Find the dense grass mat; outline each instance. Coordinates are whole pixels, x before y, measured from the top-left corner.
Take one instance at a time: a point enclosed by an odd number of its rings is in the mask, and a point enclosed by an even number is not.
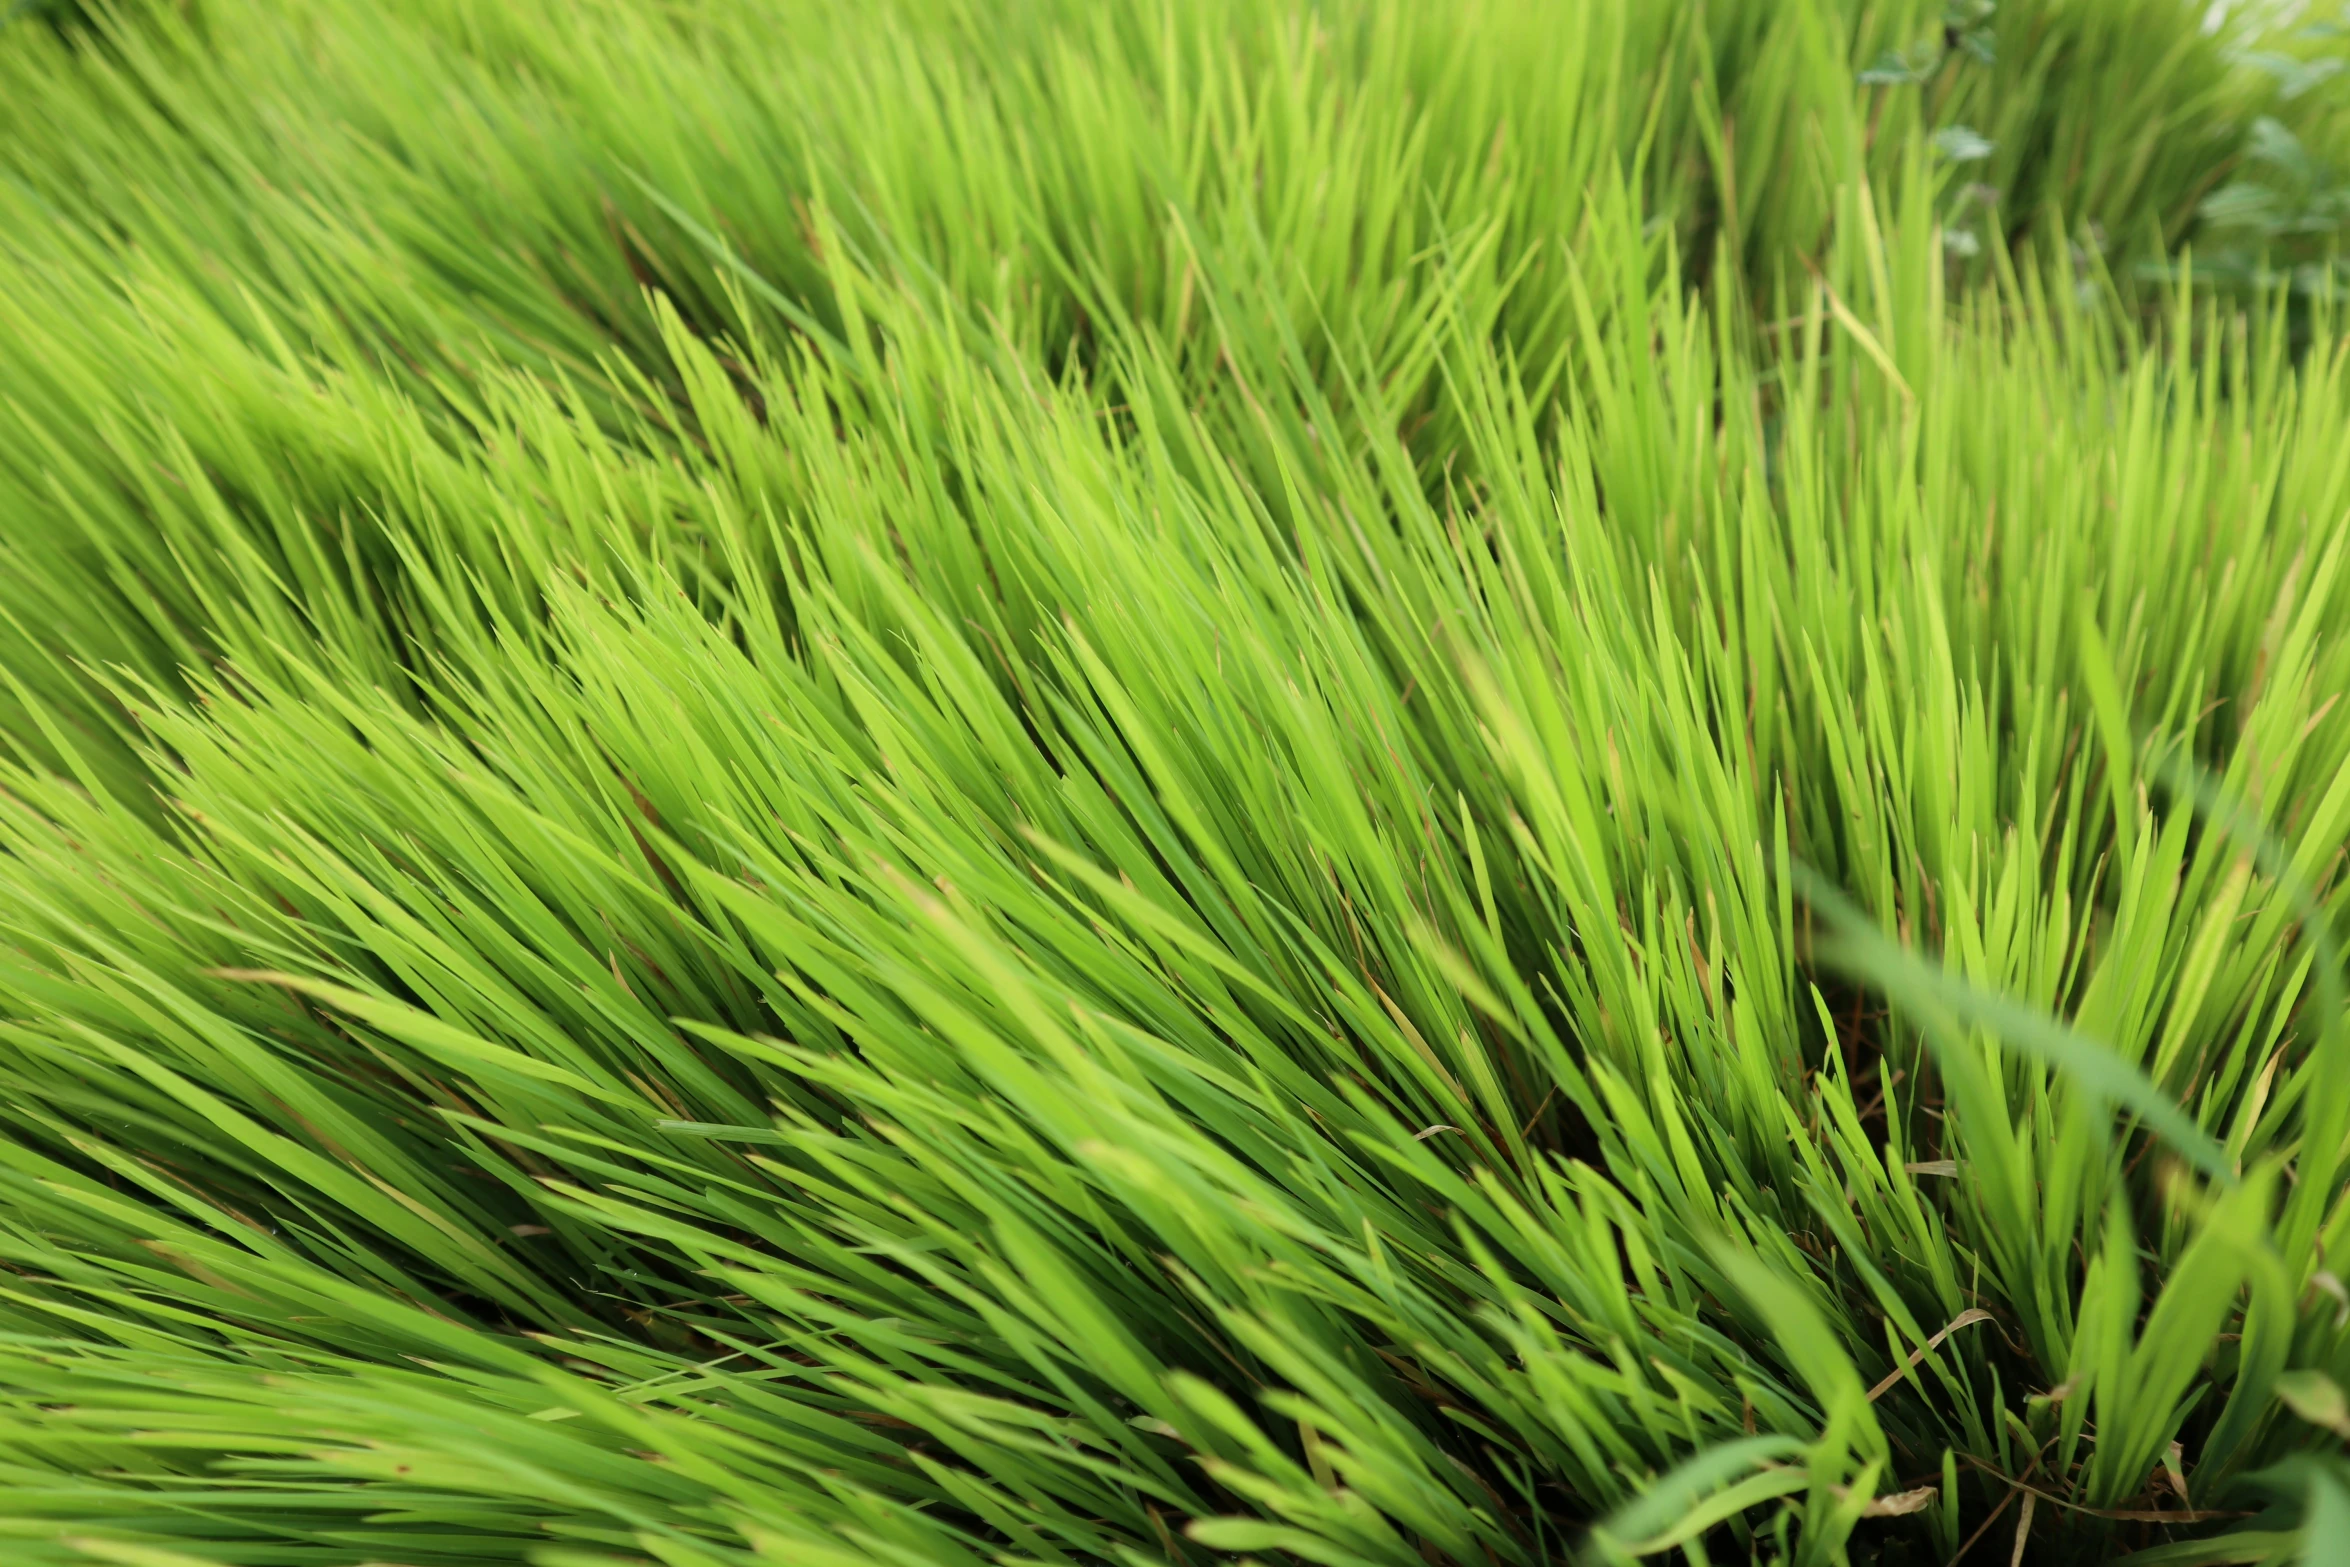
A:
[[[0,1561],[218,1567],[1028,1567],[1513,1567],[1580,1562],[2339,1562],[2350,1549],[2350,1040],[2339,958],[2350,790],[2350,366],[2337,325],[2344,42],[2321,21],[2127,0],[1663,0],[965,5],[951,0],[206,0],[125,14],[44,6],[0,32]]]

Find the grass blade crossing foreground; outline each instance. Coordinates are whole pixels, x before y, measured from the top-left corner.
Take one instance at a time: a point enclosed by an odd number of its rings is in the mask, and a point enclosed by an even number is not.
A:
[[[2143,1],[1329,4],[204,0],[122,12],[54,7],[0,29],[0,1560],[35,1567],[401,1567],[1570,1562],[2325,1561],[2350,1480],[2341,862],[2350,834],[2350,371],[2335,294],[2350,86],[2330,24]]]
[[[1945,1016],[1927,1038],[1946,1041],[1954,1021],[1989,1029],[2000,1039],[2032,1054],[2093,1097],[2134,1113],[2207,1179],[2225,1187],[2238,1179],[2222,1146],[2143,1074],[2102,1043],[2082,1037],[2043,1014],[1971,988],[1877,934],[1864,917],[1825,882],[1798,865],[1797,884],[1807,902],[1825,916],[1837,935],[1825,959],[1907,1005],[1936,1009]],[[1963,1081],[1981,1076],[1979,1064],[1958,1053],[1964,1046],[1954,1041],[1936,1054],[1945,1078]],[[1976,1083],[1961,1089],[1955,1081],[1951,1090],[1988,1109],[1998,1101],[1988,1085]]]

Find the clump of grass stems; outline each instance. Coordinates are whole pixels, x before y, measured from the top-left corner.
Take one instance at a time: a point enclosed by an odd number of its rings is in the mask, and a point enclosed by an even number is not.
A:
[[[2190,242],[2260,122],[2327,147],[2345,107],[2300,43],[2139,0],[1310,5],[786,0],[208,0],[0,34],[0,1560],[152,1567],[916,1567],[1291,1564],[2334,1562],[2350,1539],[2350,1041],[2338,956],[2350,822],[2350,367],[2330,294],[2199,289]]]

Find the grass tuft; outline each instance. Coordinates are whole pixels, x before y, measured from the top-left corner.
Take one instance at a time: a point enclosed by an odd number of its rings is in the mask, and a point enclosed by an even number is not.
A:
[[[2341,972],[2350,791],[2350,373],[2338,293],[2350,112],[2340,28],[2315,15],[2148,0],[971,4],[964,0],[209,0],[19,9],[0,29],[0,1559],[27,1567],[1147,1567],[1545,1567],[1554,1563],[2334,1562],[2350,1512],[2350,1034]]]

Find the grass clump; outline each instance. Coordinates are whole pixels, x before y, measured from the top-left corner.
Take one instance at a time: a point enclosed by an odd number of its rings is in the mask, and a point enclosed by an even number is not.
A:
[[[2286,143],[2319,169],[2342,133],[2324,32],[2120,0],[1860,4],[1098,5],[210,0],[0,38],[0,1552],[31,1567],[1190,1563],[2333,1561],[2350,1518],[2349,1055],[2338,950],[2350,813],[2350,399],[2321,204],[2259,205]]]

